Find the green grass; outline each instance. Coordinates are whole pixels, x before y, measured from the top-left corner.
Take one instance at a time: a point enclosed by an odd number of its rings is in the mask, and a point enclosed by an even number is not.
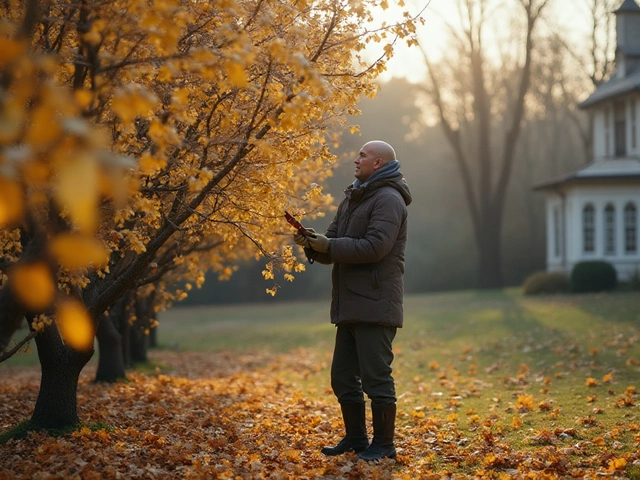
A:
[[[640,295],[636,292],[526,297],[517,288],[500,291],[471,291],[409,296],[405,297],[405,327],[398,332],[394,346],[396,353],[394,372],[401,401],[411,408],[457,410],[464,422],[464,411],[437,400],[450,398],[452,390],[459,390],[466,410],[486,412],[515,402],[519,393],[532,395],[536,403],[545,402],[572,410],[576,417],[587,417],[596,406],[607,410],[607,414],[597,417],[605,420],[630,409],[609,409],[630,384],[634,386],[640,372],[640,348],[638,328],[640,321]],[[159,341],[161,348],[189,351],[221,351],[244,352],[260,350],[276,353],[285,353],[301,349],[318,360],[320,368],[293,379],[310,394],[326,395],[330,359],[335,329],[329,322],[329,301],[205,307],[174,308],[160,314]],[[37,364],[37,354],[19,354],[5,364]],[[587,377],[596,378],[598,385],[590,388],[585,385]],[[601,379],[608,373],[614,374],[611,384],[604,384]],[[598,399],[590,404],[585,400],[593,395]]]
[[[334,327],[328,321],[329,302],[296,302],[294,303],[256,304],[208,307],[175,308],[160,314],[159,344],[165,348],[189,351],[218,351],[222,350],[243,351],[254,349],[265,350],[276,353],[287,352],[301,347],[322,348],[330,346],[333,338]]]
[[[440,420],[457,422],[459,428],[474,431],[482,424],[503,433],[514,448],[532,449],[541,447],[540,433],[560,428],[572,431],[573,435],[565,440],[566,448],[581,440],[604,438],[606,442],[619,441],[622,445],[620,452],[633,451],[640,424],[638,406],[624,404],[628,387],[640,387],[640,295],[632,292],[530,297],[523,296],[518,288],[501,291],[473,291],[410,296],[405,297],[405,326],[396,336],[394,368],[400,408],[406,412],[421,412]],[[329,368],[334,332],[328,318],[329,302],[303,302],[276,306],[257,305],[209,308],[176,308],[161,315],[160,344],[184,350],[228,350],[242,352],[262,350],[278,353],[298,351],[317,360],[317,368],[292,367],[288,380],[307,395],[330,398]],[[597,385],[587,386],[587,378],[595,378]],[[528,411],[517,399],[530,402]],[[522,422],[522,427],[514,428],[514,418]]]
[[[584,442],[585,455],[594,450],[598,441],[616,447],[616,456],[635,451],[640,435],[639,397],[632,389],[640,387],[640,296],[637,292],[524,297],[518,288],[499,291],[469,291],[423,295],[408,295],[405,299],[405,327],[399,330],[394,343],[395,359],[393,364],[400,411],[398,433],[419,414],[451,425],[474,438],[483,427],[495,432],[515,449],[532,451],[545,445],[544,434],[557,433],[559,429],[572,431],[569,437],[551,436],[554,446],[561,448]],[[174,308],[161,314],[158,337],[160,348],[184,351],[222,351],[245,354],[257,351],[289,354],[301,360],[285,365],[283,378],[307,396],[334,401],[329,386],[329,371],[335,328],[329,322],[329,301],[207,307]],[[595,385],[586,385],[589,378],[594,379]],[[33,354],[20,356],[38,358]]]

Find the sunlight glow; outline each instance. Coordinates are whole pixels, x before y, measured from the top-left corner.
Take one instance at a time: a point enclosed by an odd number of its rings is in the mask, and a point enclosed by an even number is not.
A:
[[[422,46],[430,59],[436,61],[447,55],[452,46],[452,31],[457,35],[462,34],[463,30],[459,8],[460,0],[431,0],[423,15],[426,25],[418,27],[418,35]],[[560,2],[551,2],[548,6],[540,26],[540,32],[551,31],[561,31],[569,45],[582,46],[586,41],[589,30],[589,12],[587,3],[582,0],[564,0]],[[416,47],[407,47],[404,42],[397,42],[394,48],[394,57],[387,63],[387,70],[379,79],[384,82],[394,77],[403,77],[414,83],[422,81],[426,73],[426,69],[420,49]],[[485,31],[488,40],[485,45],[495,44],[495,38],[503,46],[509,42],[509,38],[500,38],[501,34],[506,34],[505,29],[499,26],[512,21],[509,17],[521,7],[516,0],[490,0],[486,2],[491,22],[494,27]],[[403,8],[394,3],[385,10],[380,9],[379,22],[393,23],[402,17]],[[406,0],[405,9],[414,14],[421,10],[429,0]],[[371,48],[371,59],[380,54],[375,49],[378,45]]]

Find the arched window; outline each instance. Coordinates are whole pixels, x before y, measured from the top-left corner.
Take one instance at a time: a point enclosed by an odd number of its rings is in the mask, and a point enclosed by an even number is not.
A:
[[[637,233],[638,229],[637,212],[636,206],[632,203],[628,203],[624,209],[624,243],[625,253],[629,254],[633,254],[637,253]]]
[[[583,209],[583,249],[584,253],[595,253],[595,210],[593,204],[587,204]]]
[[[604,255],[615,255],[616,251],[616,236],[615,232],[616,228],[615,215],[615,208],[612,204],[608,204],[605,208],[604,213]]]

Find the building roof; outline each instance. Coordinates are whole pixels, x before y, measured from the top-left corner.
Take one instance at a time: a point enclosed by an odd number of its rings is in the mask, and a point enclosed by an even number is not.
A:
[[[579,108],[585,108],[590,107],[598,103],[612,98],[621,95],[627,94],[631,92],[640,90],[640,67],[626,76],[622,78],[613,77],[608,81],[600,85],[586,100],[579,104]]]
[[[544,182],[534,186],[534,190],[546,190],[555,188],[572,183],[603,181],[611,182],[612,181],[636,180],[640,183],[640,159],[634,158],[617,158],[615,159],[597,160],[583,167],[566,174]]]
[[[640,12],[640,8],[634,0],[625,0],[622,4],[614,13],[618,13],[622,11],[627,12]]]

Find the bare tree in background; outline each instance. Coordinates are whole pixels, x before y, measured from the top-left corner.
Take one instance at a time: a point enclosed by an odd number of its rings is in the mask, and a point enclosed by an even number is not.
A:
[[[613,13],[620,4],[620,0],[582,0],[588,11],[589,27],[588,36],[585,40],[586,49],[576,49],[564,36],[562,28],[554,27],[558,41],[562,43],[565,52],[575,63],[577,67],[573,74],[575,78],[569,79],[563,77],[560,83],[564,95],[570,102],[568,113],[581,138],[585,161],[591,160],[593,156],[592,143],[593,133],[592,110],[585,114],[578,111],[577,104],[601,84],[609,79],[615,68],[615,17]],[[567,75],[568,71],[564,70],[561,75]]]
[[[501,240],[507,189],[515,159],[515,151],[526,107],[525,99],[530,87],[535,26],[549,0],[511,0],[506,3],[505,12],[514,3],[519,5],[524,22],[523,43],[519,52],[502,52],[499,68],[493,68],[488,60],[485,31],[491,18],[490,2],[486,0],[457,0],[463,31],[459,34],[454,28],[450,28],[459,58],[452,60],[446,58],[435,67],[423,48],[424,57],[428,68],[429,82],[424,87],[436,109],[446,137],[452,149],[464,188],[468,209],[470,213],[479,260],[477,286],[481,288],[494,288],[503,286]],[[516,42],[515,37],[509,42],[512,47]]]

